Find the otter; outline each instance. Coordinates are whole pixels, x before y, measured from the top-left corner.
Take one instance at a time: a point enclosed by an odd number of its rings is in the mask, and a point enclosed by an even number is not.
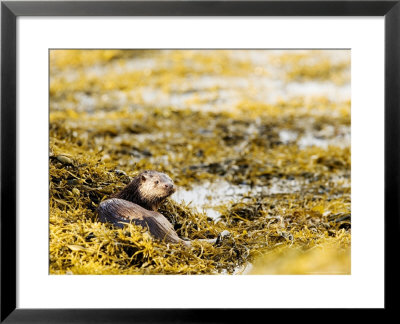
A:
[[[124,188],[99,204],[98,209],[99,221],[106,223],[110,223],[117,227],[122,228],[125,223],[133,223],[141,226],[149,230],[150,234],[156,238],[171,243],[181,243],[187,246],[191,246],[191,241],[184,240],[180,238],[167,218],[157,211],[163,201],[175,192],[176,188],[171,178],[167,175],[163,173],[155,171],[144,171],[138,175]],[[218,238],[200,240],[212,243],[217,243],[220,239],[220,235]]]

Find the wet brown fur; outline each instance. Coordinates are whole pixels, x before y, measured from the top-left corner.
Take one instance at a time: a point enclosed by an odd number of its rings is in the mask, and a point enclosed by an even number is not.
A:
[[[109,198],[118,198],[129,201],[138,205],[146,209],[151,210],[157,211],[161,203],[170,195],[175,192],[175,188],[173,183],[171,179],[166,175],[162,173],[154,171],[144,171],[137,176],[124,188],[119,192],[113,195]],[[141,189],[145,188],[145,184],[149,182],[155,183],[154,181],[160,182],[155,186],[159,187],[164,188],[163,186],[172,186],[169,188],[164,190],[164,192],[156,192],[155,187],[152,191],[148,189],[143,192]]]
[[[148,229],[151,234],[158,239],[173,243],[182,243],[186,244],[186,242],[179,238],[172,225],[163,215],[158,212],[147,210],[136,204],[122,199],[112,198],[102,202],[99,207],[99,220],[103,222],[108,222],[117,227],[123,227],[124,223],[128,223],[132,222],[143,227]]]
[[[100,203],[98,208],[99,220],[103,222],[111,223],[115,226],[123,228],[124,223],[133,223],[148,229],[151,234],[156,238],[172,243],[182,243],[190,246],[190,242],[182,240],[175,231],[171,223],[161,214],[157,210],[162,201],[175,192],[175,188],[171,179],[163,173],[152,171],[145,171],[136,176],[126,187],[106,200]]]

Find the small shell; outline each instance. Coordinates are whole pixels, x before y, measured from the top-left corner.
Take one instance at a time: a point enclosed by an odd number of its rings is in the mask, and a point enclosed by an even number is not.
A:
[[[57,160],[64,164],[73,164],[73,160],[70,158],[64,155],[58,155],[57,158]]]
[[[72,190],[72,192],[75,196],[79,196],[80,194],[80,193],[79,189],[78,189],[74,187]]]

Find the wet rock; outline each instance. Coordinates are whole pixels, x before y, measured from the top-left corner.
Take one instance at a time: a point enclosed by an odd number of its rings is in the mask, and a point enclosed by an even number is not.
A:
[[[80,183],[80,180],[78,179],[73,178],[75,179],[68,179],[67,182],[68,185],[76,185]]]
[[[137,158],[150,157],[152,156],[152,154],[149,150],[143,149],[145,150],[136,149],[138,148],[133,148],[130,152],[130,153],[132,156]]]
[[[113,171],[115,172],[115,173],[120,176],[127,176],[127,173],[126,172],[122,170],[117,169]]]
[[[203,157],[204,155],[204,151],[201,149],[197,151],[196,154],[197,157]]]
[[[339,225],[339,229],[345,229],[347,232],[350,228],[351,230],[351,223],[347,222],[345,222]]]

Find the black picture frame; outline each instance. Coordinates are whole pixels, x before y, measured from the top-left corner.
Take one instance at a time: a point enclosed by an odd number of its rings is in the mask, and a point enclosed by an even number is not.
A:
[[[161,322],[165,323],[232,322],[254,318],[264,318],[266,310],[222,309],[207,310],[195,309],[16,309],[16,237],[16,195],[17,191],[16,180],[16,138],[17,134],[16,115],[16,39],[17,35],[16,20],[18,16],[384,16],[385,22],[385,205],[385,310],[395,309],[396,305],[394,294],[398,281],[396,268],[390,264],[398,257],[398,252],[389,252],[394,244],[394,239],[399,237],[399,214],[400,209],[399,180],[400,145],[399,140],[400,118],[400,0],[393,1],[121,1],[17,1],[2,1],[1,6],[1,242],[1,318],[1,322],[10,323],[96,323]]]

